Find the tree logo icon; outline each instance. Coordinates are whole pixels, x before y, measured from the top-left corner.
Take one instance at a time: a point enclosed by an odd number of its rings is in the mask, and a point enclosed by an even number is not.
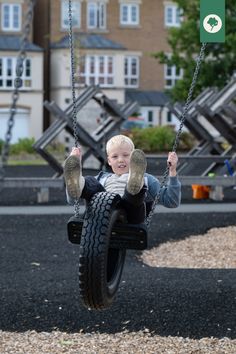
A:
[[[203,26],[205,30],[209,33],[215,33],[219,32],[222,27],[222,21],[220,17],[218,15],[214,14],[210,14],[205,17],[203,21]]]

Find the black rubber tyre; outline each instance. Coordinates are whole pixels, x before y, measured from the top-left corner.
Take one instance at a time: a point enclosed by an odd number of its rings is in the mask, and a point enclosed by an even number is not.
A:
[[[123,211],[118,208],[118,204],[121,198],[117,194],[105,192],[101,192],[94,195],[89,204],[85,215],[80,246],[79,269],[79,277],[80,293],[83,304],[88,308],[97,309],[103,309],[109,307],[112,303],[115,295],[118,289],[123,269],[126,253],[126,249],[113,249],[109,247],[111,231],[114,224],[120,217]]]

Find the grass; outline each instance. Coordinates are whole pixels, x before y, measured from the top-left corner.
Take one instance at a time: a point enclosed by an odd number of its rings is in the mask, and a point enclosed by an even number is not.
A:
[[[43,165],[47,165],[47,163],[46,161],[42,159],[28,160],[17,160],[9,158],[8,163],[9,166],[30,166]]]
[[[9,166],[29,166],[46,165],[49,163],[45,160],[39,155],[35,153],[31,154],[23,153],[22,154],[18,154],[16,155],[12,154],[9,156],[8,163]],[[59,154],[58,156],[53,156],[61,162],[65,161],[64,160],[64,155]]]
[[[33,145],[35,141],[34,138],[24,138],[19,140],[17,143],[11,144],[9,148],[8,165],[13,166],[23,166],[48,165],[47,161],[45,160],[34,150]],[[63,145],[59,143],[55,143],[47,146],[47,151],[56,159],[61,163],[63,163],[65,156],[65,149]],[[4,144],[4,143],[0,138],[0,153],[1,155],[1,150]]]

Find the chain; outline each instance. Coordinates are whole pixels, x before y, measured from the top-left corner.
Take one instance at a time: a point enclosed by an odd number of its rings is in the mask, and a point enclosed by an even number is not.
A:
[[[75,143],[75,146],[78,147],[79,145],[79,141],[77,133],[77,114],[76,103],[75,84],[75,64],[74,47],[73,28],[72,9],[72,5],[71,0],[69,0],[69,39],[70,43],[71,59],[71,73],[72,91],[73,111],[72,111],[73,131]]]
[[[26,18],[22,36],[20,44],[20,51],[17,58],[16,67],[16,77],[14,81],[14,89],[12,95],[12,101],[10,109],[10,114],[7,125],[7,131],[5,137],[4,143],[2,149],[0,164],[0,179],[3,179],[5,174],[4,167],[7,163],[9,155],[10,146],[10,142],[12,137],[12,129],[14,125],[14,117],[16,113],[16,108],[17,102],[19,98],[19,89],[23,86],[23,82],[21,78],[24,70],[24,63],[26,56],[26,51],[25,51],[27,44],[29,41],[29,37],[32,21],[33,15],[33,11],[36,0],[29,0],[28,9],[26,14]]]
[[[79,139],[77,133],[77,111],[76,104],[75,83],[75,67],[74,46],[73,28],[72,9],[72,5],[71,0],[69,0],[68,4],[69,6],[68,14],[69,20],[69,34],[70,50],[71,56],[70,54],[71,60],[71,76],[72,88],[71,86],[72,94],[73,109],[72,112],[73,132],[75,143],[75,147],[79,147]],[[74,206],[74,213],[77,218],[79,215],[79,200],[76,200]]]
[[[201,64],[203,60],[206,46],[206,43],[203,43],[201,47],[200,53],[197,59],[196,65],[192,81],[184,107],[182,115],[180,119],[180,123],[179,128],[176,135],[172,150],[172,152],[176,152],[179,142],[182,131],[186,117],[187,112],[189,108],[189,105],[192,99],[193,92],[196,85],[197,80],[199,73]],[[159,191],[153,203],[152,208],[146,220],[145,219],[145,223],[149,228],[151,220],[155,210],[156,205],[159,203],[161,194],[162,193],[162,189],[166,186],[169,173],[169,167],[168,165],[163,175]]]

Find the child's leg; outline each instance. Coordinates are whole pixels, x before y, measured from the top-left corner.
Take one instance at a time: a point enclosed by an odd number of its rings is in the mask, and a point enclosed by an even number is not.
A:
[[[94,194],[105,190],[103,186],[99,183],[95,177],[91,176],[83,177],[82,174],[81,156],[78,148],[74,152],[73,150],[70,156],[66,160],[64,166],[64,177],[66,185],[67,198],[70,205],[74,200],[78,200],[79,198],[83,198],[88,201],[89,201]]]
[[[69,197],[69,198],[74,199],[79,199],[80,197],[85,184],[85,180],[82,174],[81,158],[78,156],[74,155],[70,155],[65,161],[64,166],[64,178],[66,185],[66,190]]]
[[[127,190],[127,187],[125,190],[123,197],[122,196],[121,206],[125,209],[127,216],[128,223],[136,224],[143,223],[146,217],[146,210],[145,199],[146,195],[147,187],[144,185],[138,194],[134,195],[130,194]]]
[[[146,212],[145,202],[144,202],[146,195],[147,188],[144,184],[144,176],[146,169],[147,164],[145,155],[142,150],[134,150],[131,156],[129,174],[126,188],[124,194],[122,198],[122,204],[127,213],[128,223],[141,223],[145,220]]]
[[[126,188],[129,193],[133,195],[137,195],[140,191],[144,184],[144,175],[146,171],[147,164],[146,160],[146,156],[142,150],[137,149],[132,152],[130,160],[129,174]]]
[[[105,189],[98,181],[95,177],[91,176],[86,176],[85,179],[85,183],[84,187],[82,191],[81,198],[86,199],[84,200],[89,201],[92,197],[96,193],[105,191]]]

